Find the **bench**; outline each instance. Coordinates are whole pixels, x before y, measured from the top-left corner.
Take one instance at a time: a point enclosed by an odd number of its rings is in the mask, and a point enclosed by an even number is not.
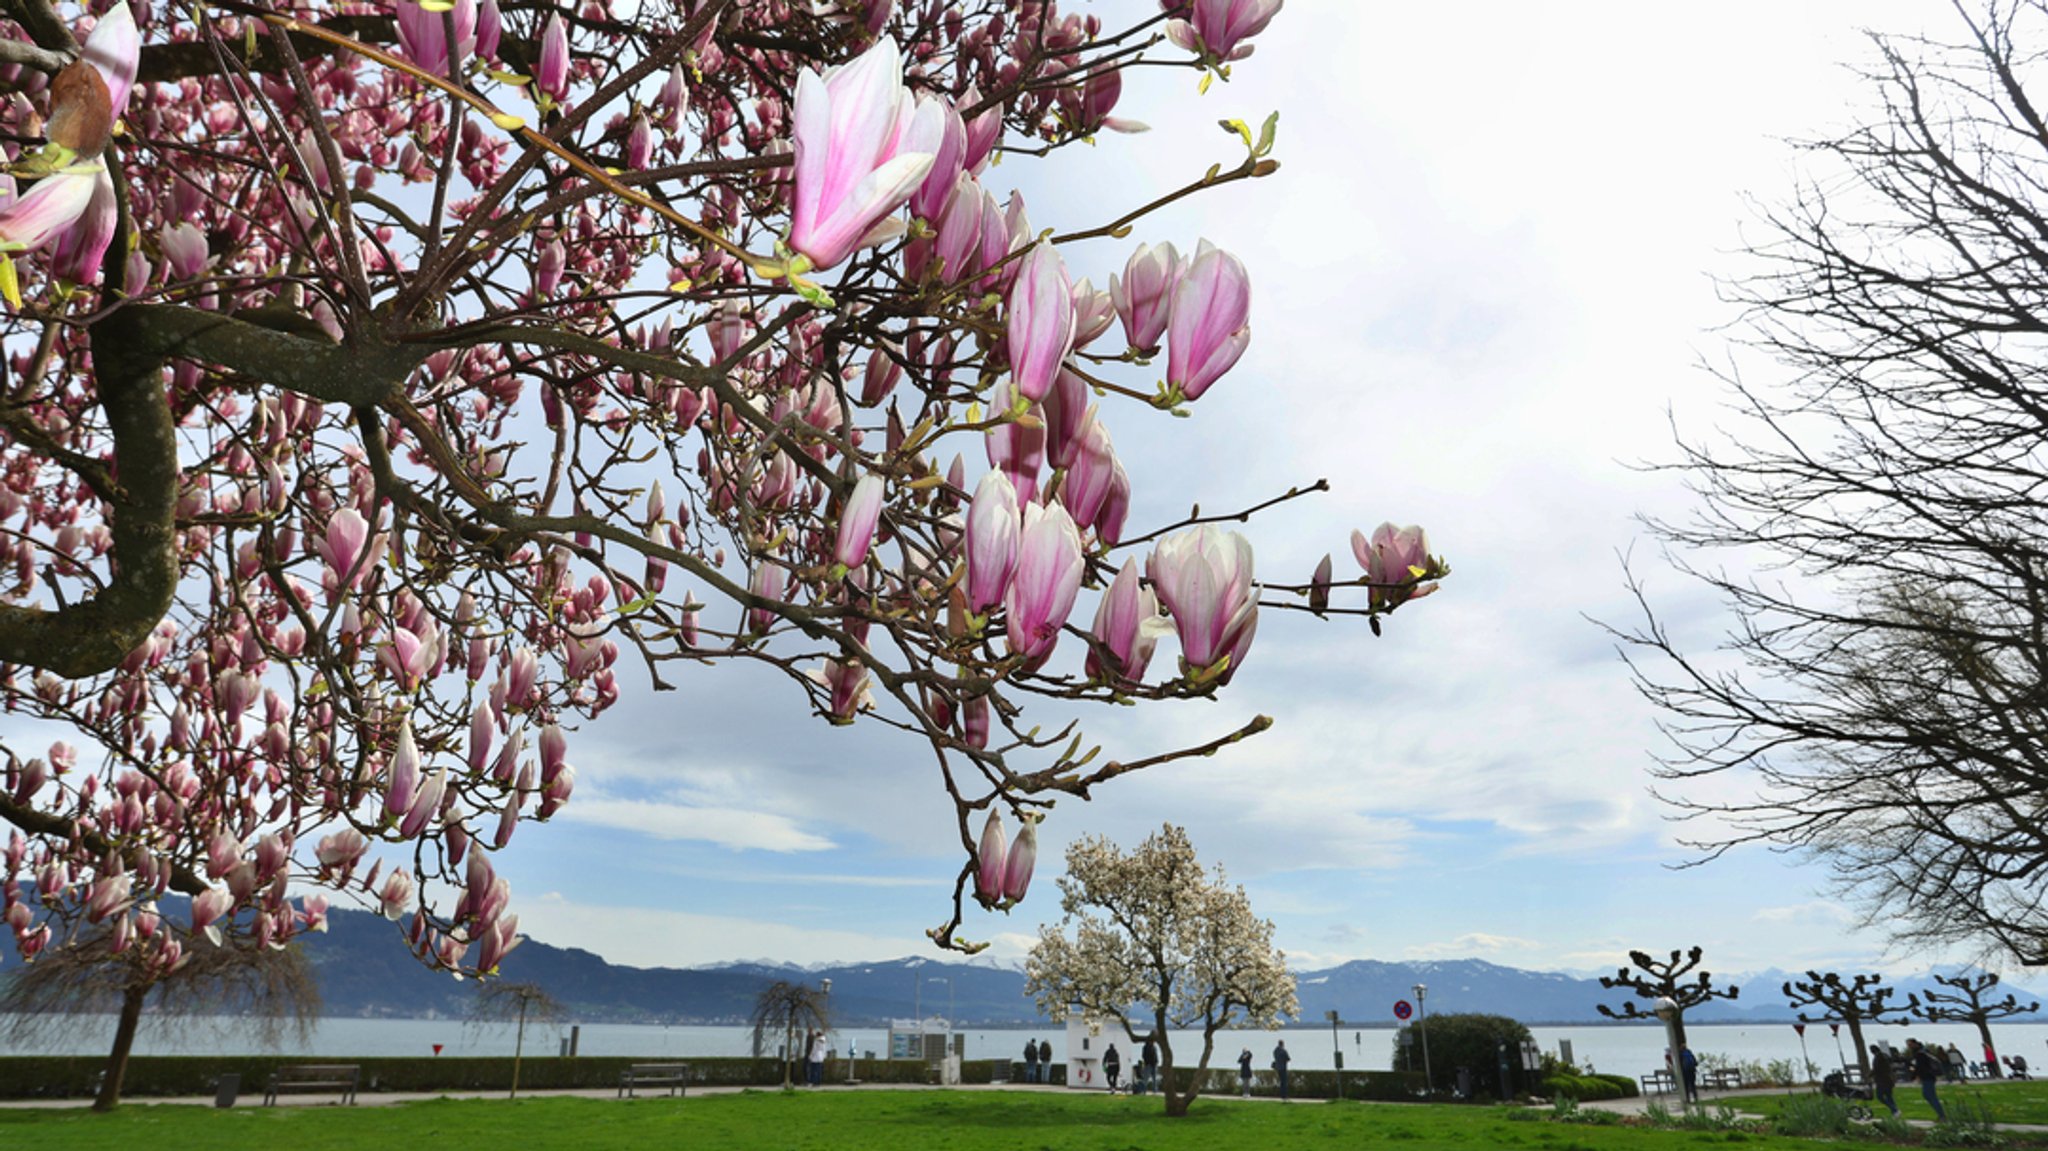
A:
[[[633,1098],[638,1087],[665,1086],[671,1095],[686,1094],[690,1071],[688,1063],[651,1063],[647,1064],[632,1064],[621,1072],[618,1094],[622,1098]]]
[[[1844,1065],[1841,1070],[1845,1083],[1853,1087],[1864,1087],[1868,1085],[1860,1065]]]
[[[1710,1089],[1722,1090],[1741,1089],[1743,1085],[1741,1069],[1733,1067],[1707,1069],[1704,1074],[1704,1084]]]
[[[341,1103],[354,1104],[360,1075],[360,1065],[319,1065],[310,1064],[279,1067],[271,1073],[265,1090],[264,1105],[274,1106],[279,1093],[298,1092],[337,1091],[342,1095]]]
[[[1643,1091],[1651,1094],[1675,1091],[1677,1086],[1674,1076],[1668,1069],[1660,1069],[1640,1076],[1640,1081]]]

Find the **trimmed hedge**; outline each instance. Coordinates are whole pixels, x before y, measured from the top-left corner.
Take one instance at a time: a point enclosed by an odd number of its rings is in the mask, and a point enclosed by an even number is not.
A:
[[[1342,1098],[1384,1102],[1421,1100],[1426,1092],[1424,1077],[1420,1072],[1355,1071],[1291,1071],[1289,1078],[1289,1095],[1294,1098],[1333,1099],[1338,1097],[1341,1077]],[[1234,1065],[1223,1068],[1212,1067],[1207,1071],[1202,1090],[1205,1095],[1237,1095],[1241,1090],[1238,1073]],[[1254,1072],[1252,1090],[1254,1095],[1277,1097],[1279,1093],[1277,1073],[1262,1068]],[[1176,1090],[1184,1090],[1193,1083],[1194,1069],[1176,1068],[1173,1073]]]
[[[1553,1098],[1568,1098],[1583,1102],[1637,1097],[1639,1091],[1637,1083],[1628,1077],[1619,1075],[1585,1075],[1560,1072],[1545,1077],[1540,1084],[1540,1093]]]
[[[440,1091],[510,1091],[513,1061],[508,1057],[383,1057],[361,1058],[261,1056],[137,1056],[130,1059],[123,1083],[123,1097],[210,1096],[220,1075],[239,1074],[243,1096],[258,1096],[277,1067],[313,1063],[352,1063],[361,1066],[361,1090],[424,1093]],[[621,1072],[632,1064],[681,1061],[690,1064],[692,1084],[727,1086],[780,1086],[783,1067],[777,1059],[589,1056],[569,1057],[525,1057],[520,1066],[521,1090],[616,1089]],[[51,1098],[89,1095],[106,1062],[104,1056],[0,1056],[0,1098]],[[857,1059],[854,1077],[865,1083],[929,1083],[930,1069],[921,1061]],[[973,1085],[991,1082],[995,1061],[963,1062],[962,1081]],[[827,1082],[844,1080],[846,1061],[837,1058],[827,1064]],[[1063,1067],[1054,1065],[1054,1082],[1062,1080]],[[803,1067],[797,1065],[794,1078],[801,1080]]]

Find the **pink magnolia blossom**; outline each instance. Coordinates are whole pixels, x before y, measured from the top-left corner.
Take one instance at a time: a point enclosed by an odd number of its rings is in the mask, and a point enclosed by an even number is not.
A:
[[[1174,289],[1180,278],[1181,258],[1171,242],[1156,246],[1140,245],[1127,261],[1122,277],[1111,274],[1109,292],[1114,309],[1121,320],[1130,348],[1146,354],[1155,351],[1167,328],[1172,306]]]
[[[1075,342],[1076,320],[1072,284],[1059,253],[1051,244],[1042,242],[1034,246],[1019,268],[1008,301],[1007,331],[1012,375],[1016,391],[1036,403],[1050,390]]]
[[[1028,890],[1035,866],[1037,845],[1036,838],[1036,819],[1027,814],[1019,818],[1021,824],[1016,839],[1009,849],[1005,863],[1002,887],[1002,907],[1006,910],[1023,900]]]
[[[387,818],[396,819],[405,816],[413,807],[418,795],[421,762],[410,719],[401,720],[395,748],[388,767],[384,811]]]
[[[978,616],[1004,600],[1016,565],[1021,520],[1015,488],[1001,471],[991,471],[983,477],[968,508],[966,519],[967,609]]]
[[[792,114],[795,169],[790,247],[821,269],[834,266],[863,244],[877,224],[904,204],[929,173],[945,136],[944,109],[936,100],[914,98],[902,83],[902,62],[895,42],[885,37],[860,56],[822,77],[807,68],[799,75]]]
[[[950,104],[941,102],[943,121],[941,135],[931,168],[909,200],[912,215],[930,222],[935,222],[954,190],[959,177],[965,174],[967,142],[966,126],[958,111]]]
[[[433,10],[413,0],[398,0],[395,12],[400,51],[422,70],[438,77],[449,77],[451,69],[460,69],[472,54],[488,57],[494,55],[501,34],[499,13],[495,0],[487,0],[480,11],[476,0],[453,0],[452,11]],[[455,34],[454,51],[451,58],[447,36],[448,21],[451,16]]]
[[[1156,594],[1141,581],[1136,558],[1129,558],[1100,599],[1091,630],[1099,646],[1091,646],[1083,668],[1090,679],[1118,686],[1131,686],[1141,682],[1157,643],[1156,632],[1149,627],[1160,620]]]
[[[380,912],[389,920],[395,921],[401,917],[414,894],[415,886],[410,874],[403,869],[394,869],[386,878],[378,894]]]
[[[1039,482],[1039,474],[1045,462],[1047,433],[1045,421],[1039,409],[1033,407],[1020,418],[1008,418],[985,432],[985,451],[990,465],[1006,474],[1015,488],[1019,501],[1028,504],[1037,497]],[[1013,403],[1009,381],[1003,380],[992,390],[991,405],[998,414],[1012,411]]]
[[[985,906],[993,906],[1001,897],[1007,854],[1007,839],[1000,809],[991,809],[979,843],[975,881],[975,896]]]
[[[1183,0],[1179,6],[1185,18],[1169,22],[1166,33],[1173,42],[1212,61],[1223,62],[1245,58],[1253,52],[1243,41],[1262,32],[1281,8],[1284,0]]]
[[[33,250],[41,247],[75,225],[91,206],[99,179],[105,175],[103,169],[78,164],[39,180],[28,193],[0,208],[0,252]]]
[[[1238,361],[1249,342],[1250,285],[1245,269],[1235,257],[1203,241],[1175,289],[1168,329],[1168,357],[1167,382],[1170,393],[1190,401],[1197,399]]]
[[[835,545],[835,559],[849,569],[858,567],[865,562],[877,529],[885,492],[885,482],[879,474],[866,473],[856,482],[841,514]]]
[[[117,208],[114,185],[108,172],[102,167],[93,175],[91,195],[84,209],[70,226],[57,234],[50,258],[51,273],[61,280],[75,284],[88,284],[97,280],[104,255],[114,238],[117,227]]]
[[[1008,616],[1006,627],[1009,649],[1035,664],[1050,655],[1076,598],[1086,567],[1077,527],[1064,507],[1035,505],[1025,507],[1015,570],[1005,602]]]
[[[536,89],[557,103],[566,98],[569,89],[570,53],[566,26],[560,13],[556,12],[550,18],[542,33],[539,57],[533,78]]]
[[[1189,676],[1205,674],[1228,657],[1229,662],[1218,678],[1224,682],[1237,671],[1257,624],[1258,588],[1254,581],[1252,547],[1243,535],[1204,524],[1167,536],[1157,544],[1147,561],[1147,573],[1161,602],[1169,609],[1183,649],[1182,671]]]
[[[1092,527],[1097,521],[1110,493],[1118,466],[1113,444],[1106,426],[1098,419],[1090,418],[1082,432],[1064,485],[1059,492],[1059,500],[1071,513],[1076,523],[1083,527]]]
[[[1422,598],[1437,590],[1438,585],[1417,583],[1440,573],[1441,564],[1429,555],[1426,532],[1418,526],[1397,527],[1390,523],[1382,523],[1369,539],[1359,530],[1352,533],[1353,552],[1371,585],[1369,603],[1374,610],[1391,610],[1412,599]]]

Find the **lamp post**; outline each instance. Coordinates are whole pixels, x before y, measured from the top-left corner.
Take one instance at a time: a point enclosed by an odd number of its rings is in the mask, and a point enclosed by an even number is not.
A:
[[[1337,1079],[1337,1095],[1340,1100],[1344,1097],[1343,1084],[1344,1061],[1341,1050],[1341,1042],[1339,1034],[1340,1019],[1339,1012],[1333,1009],[1326,1012],[1326,1016],[1332,1028],[1333,1056]]]
[[[1417,1001],[1418,1017],[1417,1028],[1421,1036],[1425,1073],[1426,1092],[1429,1098],[1434,1096],[1433,1081],[1427,1039],[1426,1021],[1427,1017],[1425,999],[1427,989],[1425,984],[1419,983],[1412,986]]]
[[[1682,1106],[1690,1104],[1684,1089],[1683,1080],[1683,1058],[1680,1048],[1678,1025],[1680,1011],[1675,1001],[1669,997],[1660,997],[1655,1001],[1654,1012],[1664,1025],[1667,1039],[1667,1049],[1671,1072],[1678,1090]]]

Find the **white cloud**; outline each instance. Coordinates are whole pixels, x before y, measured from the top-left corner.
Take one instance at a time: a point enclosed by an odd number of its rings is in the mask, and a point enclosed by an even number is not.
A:
[[[700,840],[735,850],[760,850],[776,852],[808,852],[830,850],[836,845],[829,839],[804,830],[787,817],[763,812],[679,802],[596,798],[573,801],[560,817],[567,821],[595,824],[648,835],[663,840]]]
[[[602,906],[550,892],[520,903],[522,931],[558,946],[582,947],[602,955],[610,962],[641,967],[688,967],[729,961],[742,956],[764,956],[794,964],[877,961],[899,958],[913,950],[903,936],[825,929],[810,924],[639,907]]]
[[[1525,952],[1537,949],[1541,945],[1531,940],[1482,932],[1469,932],[1456,937],[1404,949],[1404,956],[1416,960],[1479,957],[1497,957],[1506,952]]]

